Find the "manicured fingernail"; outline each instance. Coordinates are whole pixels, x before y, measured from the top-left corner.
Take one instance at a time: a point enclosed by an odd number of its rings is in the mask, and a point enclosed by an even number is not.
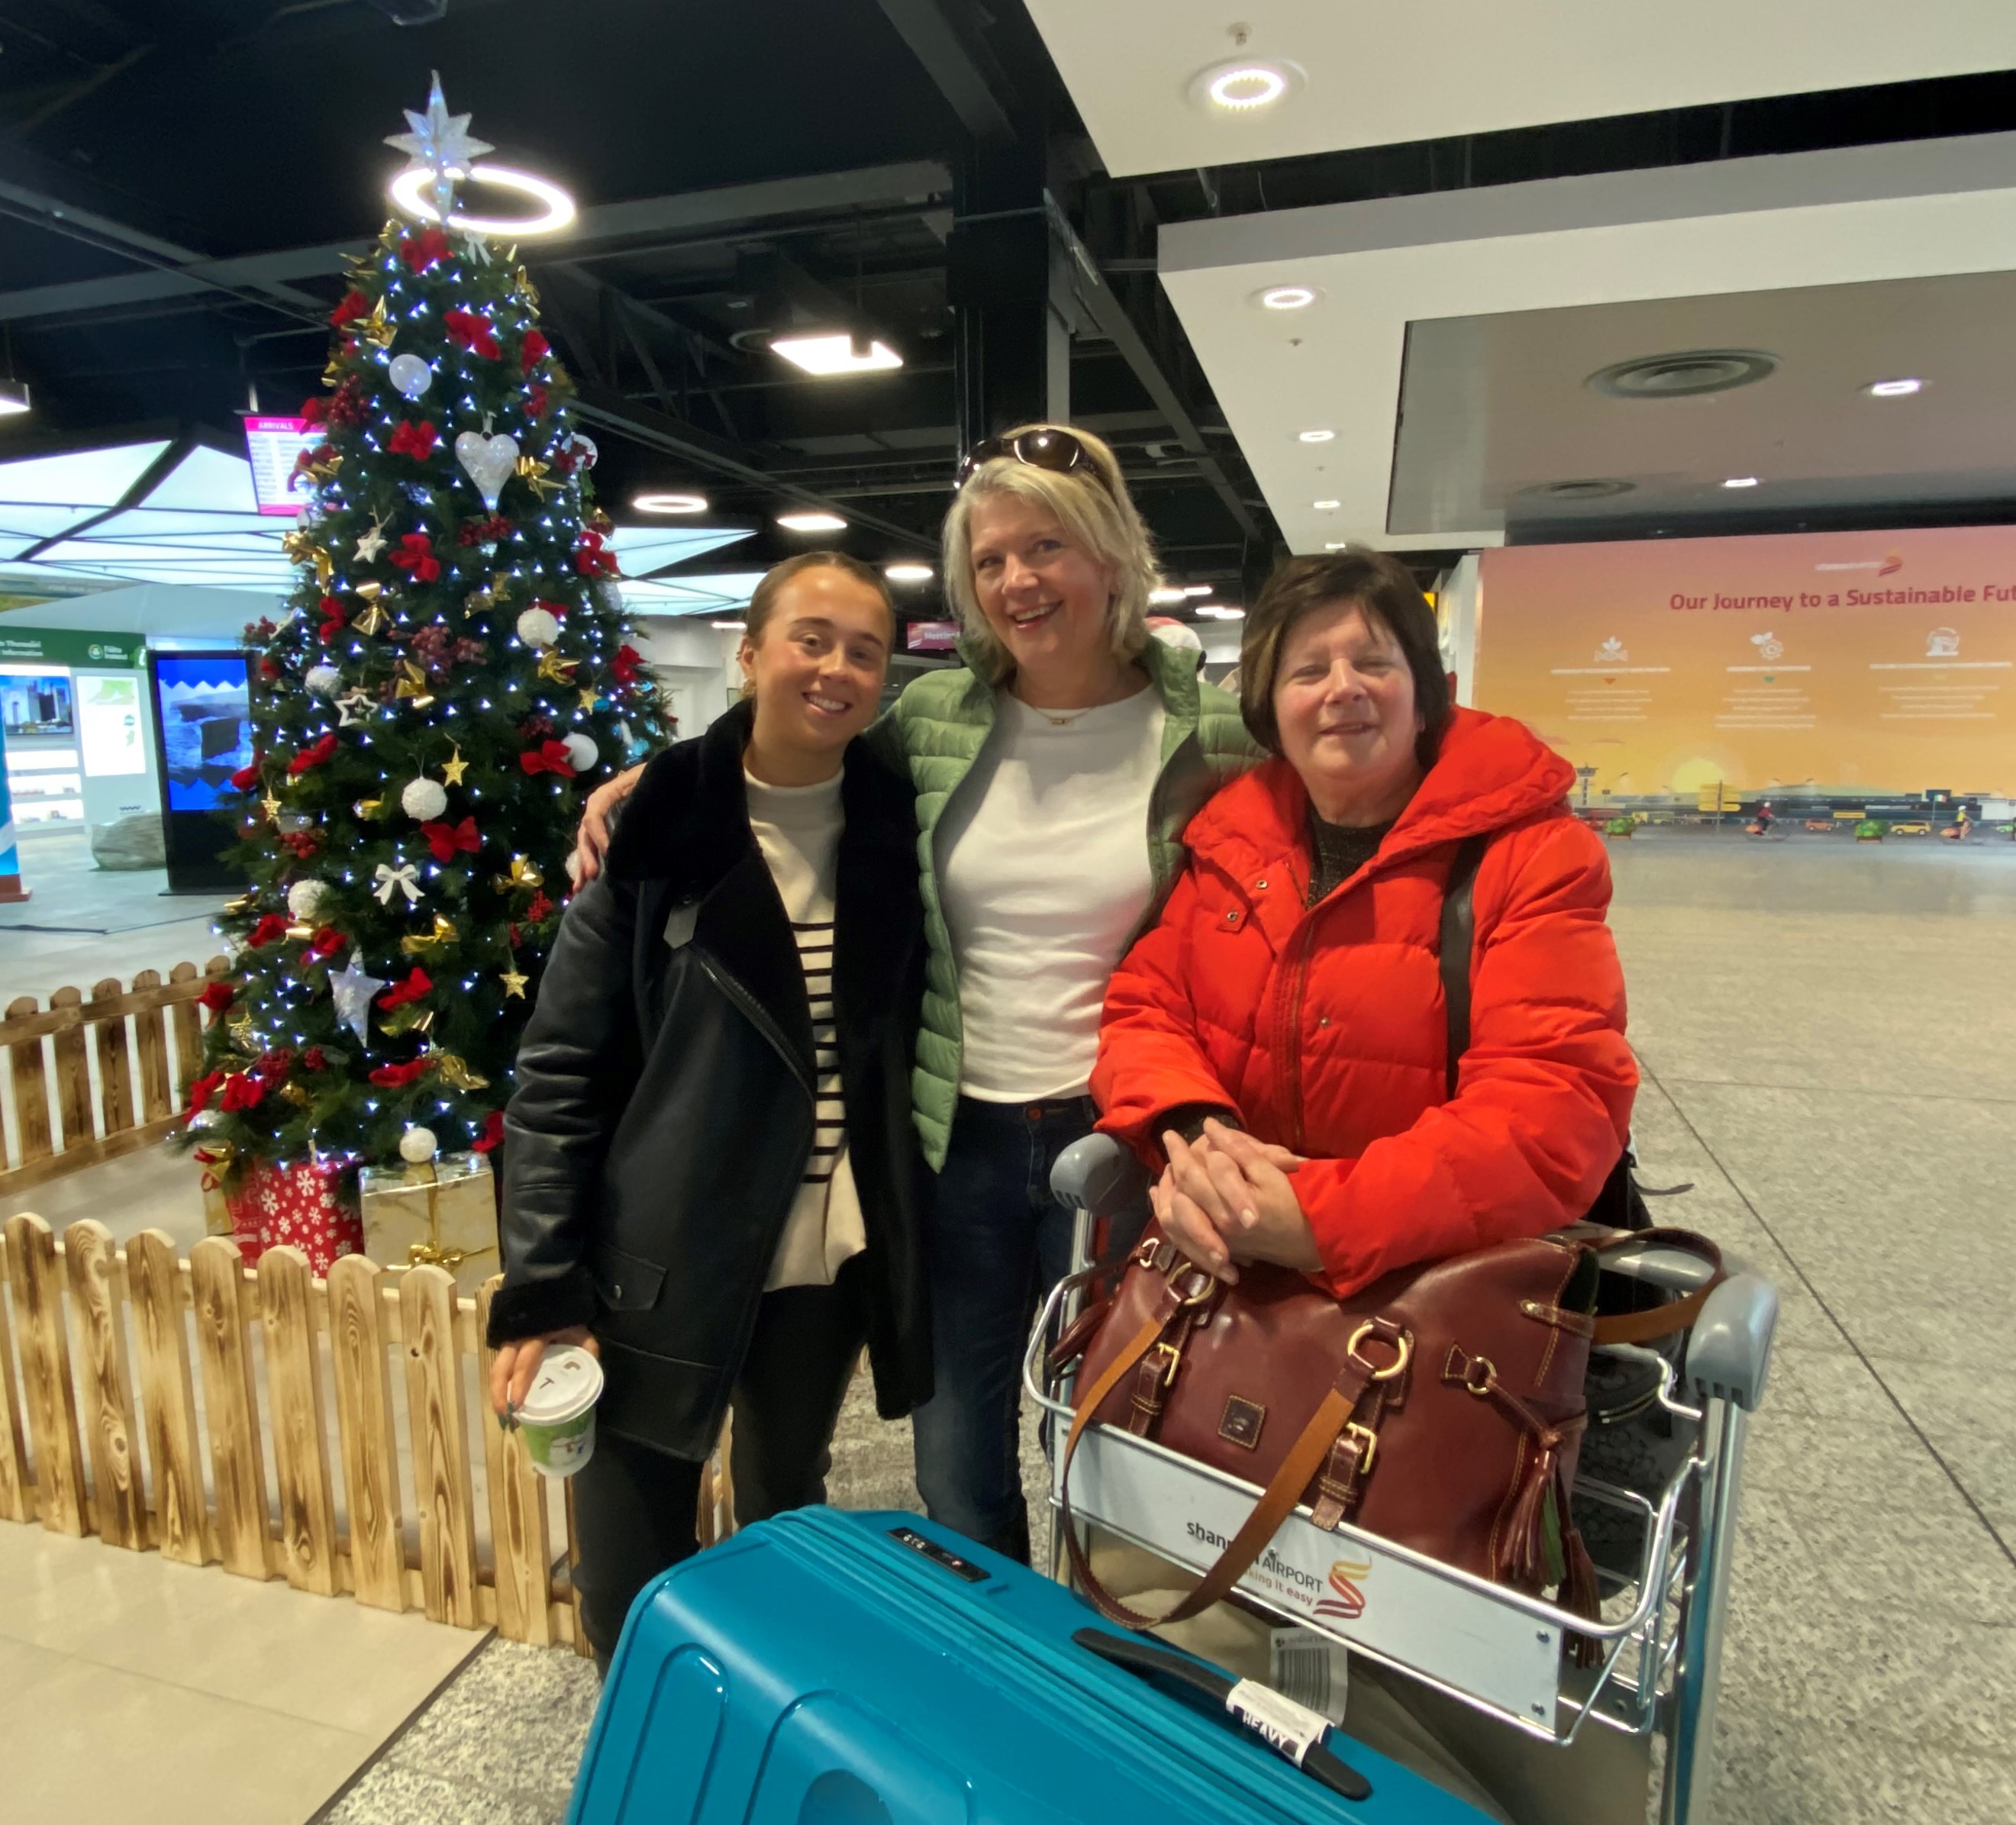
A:
[[[1242,1226],[1247,1229],[1251,1229],[1257,1225],[1258,1219],[1256,1211],[1248,1208],[1240,1212]]]

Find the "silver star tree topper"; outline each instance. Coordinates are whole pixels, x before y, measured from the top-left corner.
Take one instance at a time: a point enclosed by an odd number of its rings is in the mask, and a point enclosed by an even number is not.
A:
[[[445,225],[451,209],[454,180],[466,175],[476,157],[496,149],[473,137],[468,131],[471,114],[451,115],[447,110],[438,72],[432,73],[430,95],[425,114],[403,110],[412,131],[387,137],[385,143],[409,156],[406,170],[426,170],[434,174],[433,200],[441,222]]]

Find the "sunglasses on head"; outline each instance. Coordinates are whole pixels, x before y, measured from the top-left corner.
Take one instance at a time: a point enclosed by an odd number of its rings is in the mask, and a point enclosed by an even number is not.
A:
[[[1082,473],[1111,493],[1110,484],[1084,443],[1070,431],[1056,428],[1042,428],[1024,431],[1011,437],[986,438],[972,446],[961,461],[956,473],[955,491],[963,488],[978,468],[988,462],[1004,457],[1057,473]]]

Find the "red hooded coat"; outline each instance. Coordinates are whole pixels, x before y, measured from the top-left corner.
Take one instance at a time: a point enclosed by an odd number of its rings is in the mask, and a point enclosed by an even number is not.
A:
[[[1100,1125],[1161,1166],[1159,1115],[1186,1103],[1229,1106],[1247,1131],[1309,1157],[1292,1180],[1325,1265],[1321,1278],[1341,1298],[1396,1268],[1552,1229],[1579,1217],[1593,1201],[1626,1139],[1637,1074],[1625,1040],[1622,975],[1605,917],[1611,886],[1602,841],[1567,812],[1573,769],[1516,720],[1457,709],[1433,767],[1373,859],[1313,909],[1304,907],[1312,867],[1306,790],[1286,761],[1273,760],[1219,791],[1188,827],[1191,862],[1157,925],[1132,947],[1109,986],[1092,1090],[1104,1114]],[[1443,890],[1459,841],[1492,833],[1474,884],[1471,1037],[1453,1100],[1445,1100],[1446,1015],[1437,959]]]

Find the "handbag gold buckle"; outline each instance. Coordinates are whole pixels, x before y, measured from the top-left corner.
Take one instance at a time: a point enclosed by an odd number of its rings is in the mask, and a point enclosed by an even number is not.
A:
[[[1410,1362],[1413,1344],[1410,1332],[1400,1330],[1394,1345],[1397,1352],[1395,1361],[1384,1368],[1377,1367],[1362,1352],[1361,1345],[1379,1332],[1375,1321],[1367,1321],[1361,1324],[1352,1334],[1347,1345],[1347,1356],[1369,1370],[1371,1380],[1376,1382],[1390,1381],[1403,1374]]]
[[[1375,1460],[1378,1442],[1377,1432],[1358,1422],[1353,1421],[1348,1424],[1344,1431],[1357,1442],[1356,1474],[1361,1477],[1369,1474]]]
[[[1179,1346],[1165,1340],[1154,1344],[1150,1352],[1150,1356],[1166,1358],[1166,1366],[1160,1374],[1160,1385],[1165,1388],[1172,1385],[1181,1364],[1182,1352]]]

